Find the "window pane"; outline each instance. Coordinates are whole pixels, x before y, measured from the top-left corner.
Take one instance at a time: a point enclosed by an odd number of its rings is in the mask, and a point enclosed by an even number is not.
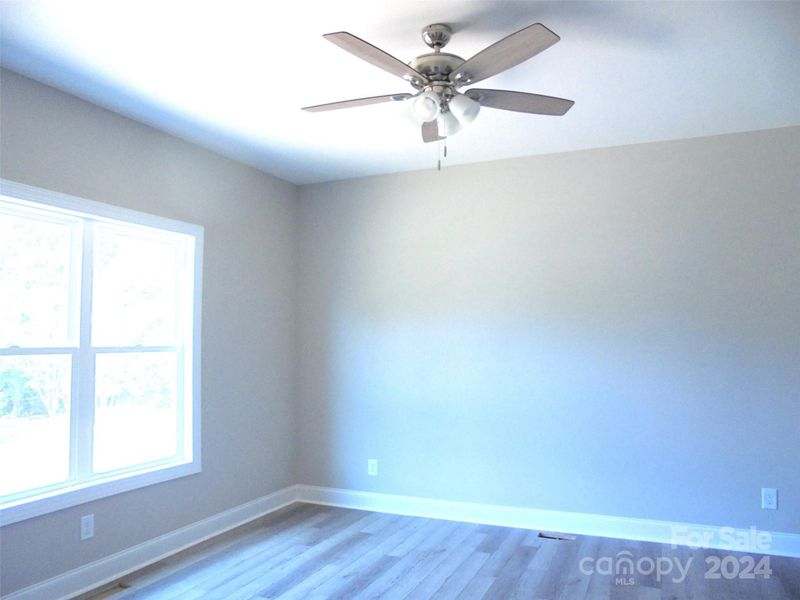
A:
[[[98,354],[96,358],[96,400],[94,434],[94,472],[103,472],[136,465],[173,456],[177,453],[178,443],[177,361],[175,352],[142,352],[140,353]]]
[[[69,477],[71,356],[67,355],[37,355],[33,356],[0,356],[0,496],[6,495],[65,481]]]
[[[72,230],[77,228],[71,225],[3,212],[0,205],[0,296],[0,347],[15,346],[25,347],[68,346],[70,306],[70,275]]]
[[[151,236],[121,227],[96,224],[94,240],[93,310],[92,331],[93,345],[100,346],[170,345],[175,342],[178,272],[177,243],[162,236]]]

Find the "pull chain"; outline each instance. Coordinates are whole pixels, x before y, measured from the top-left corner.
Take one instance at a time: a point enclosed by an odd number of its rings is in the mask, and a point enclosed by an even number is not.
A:
[[[443,158],[447,158],[447,138],[442,138],[444,139],[439,141],[438,150],[439,157],[437,163],[437,170],[441,172],[442,166],[442,162]]]

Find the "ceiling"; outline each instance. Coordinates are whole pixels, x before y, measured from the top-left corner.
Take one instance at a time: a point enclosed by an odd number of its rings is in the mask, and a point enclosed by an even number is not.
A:
[[[449,23],[456,33],[446,50],[467,58],[497,40],[529,24],[540,21],[561,36],[561,41],[535,58],[477,85],[554,95],[577,101],[566,117],[534,116],[485,108],[472,125],[449,139],[446,165],[573,150],[800,125],[800,2],[578,2],[373,0],[369,2],[143,1],[3,1],[0,5],[1,61],[9,68],[293,182],[306,183],[436,167],[438,144],[423,144],[406,102],[398,102],[324,113],[305,113],[300,106],[367,96],[412,91],[407,83],[358,59],[321,38],[322,33],[346,30],[406,61],[429,50],[420,39],[420,28],[430,23]]]

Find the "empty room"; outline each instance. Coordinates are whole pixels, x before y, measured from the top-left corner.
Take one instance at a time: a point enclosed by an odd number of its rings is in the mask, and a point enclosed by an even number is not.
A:
[[[615,1],[444,0],[308,2],[148,0],[0,0],[0,599],[13,600],[515,599],[520,600],[800,600],[800,1]]]

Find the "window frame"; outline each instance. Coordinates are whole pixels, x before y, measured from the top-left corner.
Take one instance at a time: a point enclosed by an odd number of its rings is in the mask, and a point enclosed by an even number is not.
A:
[[[124,492],[201,472],[201,332],[203,249],[204,230],[202,226],[27,185],[0,178],[0,195],[24,207],[50,209],[68,218],[88,219],[84,225],[93,221],[140,226],[187,236],[193,251],[194,265],[183,284],[189,286],[191,294],[191,316],[186,318],[192,341],[181,344],[184,362],[184,380],[192,389],[183,399],[184,418],[183,433],[191,435],[191,442],[185,445],[191,455],[168,463],[149,463],[138,469],[134,467],[101,475],[79,482],[66,483],[55,489],[10,501],[0,507],[0,527],[34,517]],[[105,348],[92,346],[91,340],[79,339],[85,329],[80,326],[84,319],[91,318],[91,293],[92,276],[85,277],[83,268],[80,279],[79,329],[74,338],[65,348],[3,348],[5,354],[50,354],[55,352],[72,355],[74,378],[81,360],[78,355],[88,354],[94,357]],[[78,256],[78,261],[91,262],[92,252],[83,247],[82,256]],[[71,414],[70,419],[73,428],[81,415]],[[72,399],[73,408],[85,402]],[[73,379],[72,394],[79,393]],[[88,241],[84,226],[83,243]],[[83,386],[86,378],[77,385]]]

